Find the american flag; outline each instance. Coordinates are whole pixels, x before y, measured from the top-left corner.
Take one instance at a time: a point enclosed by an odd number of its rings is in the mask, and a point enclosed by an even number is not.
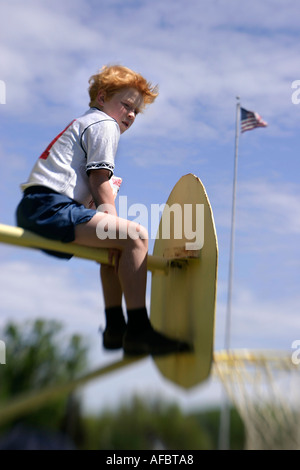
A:
[[[249,111],[243,108],[241,108],[241,132],[244,132],[259,127],[267,127],[268,123],[263,120],[259,114],[255,112]]]

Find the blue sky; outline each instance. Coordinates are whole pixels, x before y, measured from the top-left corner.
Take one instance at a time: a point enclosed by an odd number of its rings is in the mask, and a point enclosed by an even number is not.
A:
[[[6,84],[6,104],[0,104],[1,135],[0,146],[0,203],[1,223],[14,224],[14,212],[21,195],[19,185],[26,179],[35,160],[49,143],[73,118],[82,114],[88,107],[88,78],[105,64],[119,63],[135,69],[160,88],[159,98],[121,138],[116,165],[116,174],[124,179],[120,194],[128,196],[128,204],[139,203],[147,205],[164,203],[177,180],[186,173],[195,173],[205,185],[213,209],[219,244],[219,269],[215,343],[215,350],[223,349],[227,294],[236,108],[236,96],[240,96],[242,107],[259,113],[269,124],[267,128],[250,131],[240,135],[239,151],[231,348],[291,350],[291,343],[300,337],[299,249],[300,219],[299,158],[299,128],[300,106],[292,102],[292,82],[299,79],[299,4],[289,0],[244,1],[226,0],[167,0],[163,2],[134,1],[57,0],[33,1],[0,1],[0,79]],[[96,329],[104,324],[102,295],[99,285],[97,265],[76,259],[66,263],[39,253],[2,245],[0,249],[1,327],[9,318],[19,322],[34,317],[54,318],[65,323],[68,331],[75,331],[87,336],[91,346],[91,369],[119,358],[121,353],[111,354],[103,352]],[[164,380],[149,360],[117,373],[87,387],[87,403],[99,409],[114,405],[136,393],[159,395],[185,406],[200,406],[213,396],[218,401],[218,389],[211,381],[185,393]],[[148,303],[151,279],[149,275]],[[154,243],[150,239],[150,253]]]

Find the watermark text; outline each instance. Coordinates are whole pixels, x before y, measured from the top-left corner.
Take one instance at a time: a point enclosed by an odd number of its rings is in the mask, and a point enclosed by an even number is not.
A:
[[[300,340],[294,340],[291,346],[294,351],[292,354],[292,363],[295,365],[299,365],[300,363]]]
[[[6,349],[4,341],[0,340],[0,364],[6,364]]]
[[[2,80],[0,80],[0,104],[6,104],[6,85],[4,81]]]
[[[144,204],[135,203],[128,207],[127,200],[127,196],[119,196],[119,218],[117,222],[115,217],[110,216],[113,212],[107,204],[103,204],[96,209],[106,215],[98,222],[96,231],[98,238],[102,240],[109,239],[125,239],[129,237],[135,241],[139,238],[164,239],[185,240],[185,250],[199,250],[203,247],[204,241],[204,204],[175,204],[170,205],[164,204],[151,204],[150,212]],[[126,224],[129,219],[130,223]],[[161,225],[159,223],[161,217]]]
[[[296,90],[292,93],[291,99],[293,104],[300,104],[300,80],[294,80],[292,83],[291,88]]]

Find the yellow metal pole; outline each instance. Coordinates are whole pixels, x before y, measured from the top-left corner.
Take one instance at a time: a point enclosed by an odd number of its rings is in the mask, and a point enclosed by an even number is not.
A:
[[[0,409],[0,423],[1,425],[15,418],[29,413],[40,408],[46,404],[56,399],[61,396],[66,395],[70,393],[77,388],[84,385],[92,380],[97,379],[107,374],[118,370],[122,368],[133,364],[145,358],[147,356],[137,356],[132,358],[126,357],[114,363],[105,366],[82,377],[66,383],[53,386],[18,396],[3,405]]]
[[[108,249],[95,248],[78,245],[74,243],[64,243],[44,238],[31,232],[18,227],[9,226],[9,225],[0,224],[0,242],[30,248],[35,248],[55,251],[65,253],[72,254],[76,257],[92,260],[102,264],[108,264]],[[169,266],[169,260],[155,256],[148,255],[148,262],[147,266],[149,271],[167,271]]]

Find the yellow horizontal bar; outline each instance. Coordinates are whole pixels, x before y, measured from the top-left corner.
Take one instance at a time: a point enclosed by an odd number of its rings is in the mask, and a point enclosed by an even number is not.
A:
[[[133,364],[145,358],[147,356],[137,356],[135,357],[126,357],[114,363],[105,366],[89,373],[84,376],[66,383],[52,386],[15,397],[10,401],[4,404],[0,409],[0,425],[19,416],[25,415],[40,408],[46,404],[56,399],[61,396],[66,395],[70,393],[77,388],[84,385],[92,380],[97,379],[105,375],[118,370],[122,368]]]
[[[29,248],[33,248],[49,250],[70,254],[80,258],[92,260],[102,264],[108,264],[108,250],[101,248],[95,248],[78,245],[74,243],[65,243],[48,239],[21,228],[2,224],[0,224],[0,242]],[[169,260],[164,259],[156,256],[148,255],[148,262],[147,267],[149,271],[154,271],[158,270],[163,271],[167,271],[169,266]]]
[[[223,364],[227,363],[232,365],[240,363],[254,363],[252,364],[268,363],[269,365],[274,364],[281,364],[286,362],[292,369],[296,366],[292,363],[291,354],[289,351],[279,350],[260,350],[238,349],[234,350],[222,350],[214,352],[214,362],[218,364]]]

